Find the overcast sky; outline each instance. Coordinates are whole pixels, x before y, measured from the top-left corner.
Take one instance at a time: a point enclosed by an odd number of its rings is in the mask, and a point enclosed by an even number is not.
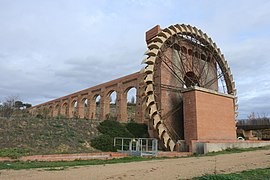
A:
[[[270,4],[270,0],[250,1],[245,0],[241,1],[230,0],[220,1],[205,1],[155,0],[151,1],[143,0],[129,0],[115,1],[97,0],[93,1],[88,0],[0,0],[0,100],[4,100],[8,96],[14,95],[19,96],[22,101],[30,103],[34,105],[66,95],[137,71],[143,67],[140,63],[146,50],[145,37],[145,32],[157,24],[164,28],[172,24],[190,24],[203,30],[214,40],[221,49],[228,62],[235,80],[238,93],[239,105],[239,118],[245,118],[252,112],[270,115]]]

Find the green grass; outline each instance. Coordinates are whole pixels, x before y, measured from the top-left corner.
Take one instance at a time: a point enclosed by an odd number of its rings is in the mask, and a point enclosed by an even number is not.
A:
[[[205,154],[194,154],[194,156],[213,156],[222,154],[226,154],[239,153],[252,151],[261,150],[270,150],[270,146],[266,146],[262,147],[258,147],[241,149],[239,148],[234,148],[228,149],[221,151],[216,152],[212,152]]]
[[[42,168],[48,168],[50,169],[46,169],[50,171],[58,170],[62,170],[67,167],[77,166],[92,165],[102,165],[106,164],[125,163],[132,162],[145,161],[161,159],[165,159],[163,158],[152,158],[134,157],[125,157],[120,159],[100,160],[82,160],[68,161],[48,162],[29,161],[25,162],[21,161],[7,162],[0,162],[0,170],[5,169],[11,169],[18,170],[23,169]]]
[[[3,148],[5,149],[0,149],[0,157],[9,157],[13,159],[16,159],[22,156],[26,156],[30,154],[28,153],[31,152],[27,149],[21,148]]]
[[[226,174],[222,174],[206,175],[199,177],[194,178],[194,180],[265,180],[270,179],[270,168],[267,168],[263,169],[257,169],[253,170],[243,171],[239,173]]]

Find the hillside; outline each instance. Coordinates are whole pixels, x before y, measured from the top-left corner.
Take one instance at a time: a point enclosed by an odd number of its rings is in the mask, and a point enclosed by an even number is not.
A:
[[[2,152],[15,152],[15,154],[18,150],[20,154],[24,153],[29,154],[43,154],[66,153],[94,152],[99,150],[94,149],[91,145],[91,139],[92,139],[100,135],[99,130],[98,132],[97,127],[101,122],[97,120],[75,119],[55,118],[57,119],[45,119],[29,117],[21,118],[27,115],[22,112],[14,113],[12,118],[8,119],[4,118],[0,118],[0,157]],[[136,118],[135,117],[136,108],[135,104],[128,104],[128,115],[129,121]],[[116,108],[115,104],[110,104],[110,119],[116,119]]]
[[[99,135],[98,131],[96,128],[99,123],[98,121],[89,120],[81,119],[48,119],[29,118],[25,119],[0,119],[0,149],[7,148],[15,148],[24,149],[31,154],[45,154],[71,152],[92,152],[96,150],[91,147],[90,142],[91,139]]]

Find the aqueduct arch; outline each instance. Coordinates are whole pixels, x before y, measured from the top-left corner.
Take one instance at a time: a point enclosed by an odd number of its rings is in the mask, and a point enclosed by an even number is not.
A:
[[[36,114],[38,108],[51,106],[55,108],[52,114],[54,117],[60,114],[72,119],[74,110],[72,105],[75,99],[77,103],[76,111],[79,118],[97,119],[96,114],[97,105],[96,100],[97,96],[101,96],[99,104],[100,110],[99,120],[105,120],[110,112],[110,101],[108,94],[113,91],[117,92],[116,103],[116,110],[117,120],[123,122],[127,122],[127,91],[132,87],[136,87],[136,111],[135,120],[139,123],[147,123],[150,136],[159,138],[163,148],[170,150],[174,150],[179,146],[179,142],[184,142],[188,148],[192,148],[193,141],[222,139],[229,140],[235,139],[235,118],[237,115],[237,102],[235,84],[228,64],[220,50],[212,40],[198,28],[189,25],[177,24],[164,29],[157,26],[146,32],[146,40],[148,49],[145,53],[146,57],[141,63],[147,65],[139,72],[71,94],[33,107],[29,110],[32,114]],[[211,124],[214,128],[204,126],[204,124]],[[84,106],[87,98],[87,108]],[[219,133],[218,137],[214,136]]]

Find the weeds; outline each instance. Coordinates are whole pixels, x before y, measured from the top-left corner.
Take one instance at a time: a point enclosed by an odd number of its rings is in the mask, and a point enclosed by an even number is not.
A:
[[[204,175],[204,176],[193,178],[195,180],[243,180],[241,179],[250,180],[257,180],[261,179],[261,180],[265,179],[270,179],[270,168],[266,168],[264,169],[257,169],[253,170],[243,171],[239,173],[223,174],[222,174]]]

